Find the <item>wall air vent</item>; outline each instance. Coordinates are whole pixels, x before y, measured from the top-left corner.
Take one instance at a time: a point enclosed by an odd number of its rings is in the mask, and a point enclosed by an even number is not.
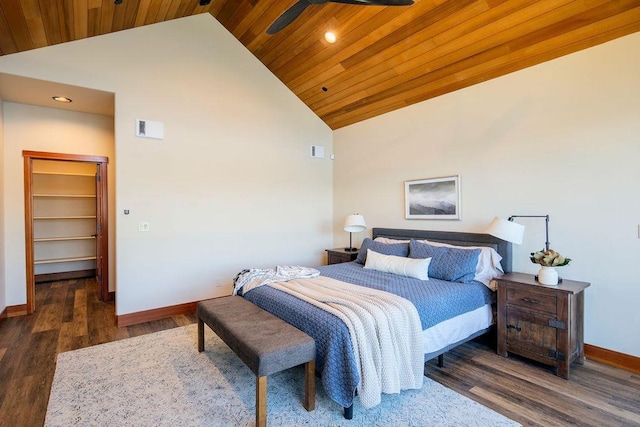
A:
[[[318,158],[324,158],[324,147],[322,146],[318,146],[312,145],[311,148],[311,157]]]
[[[158,139],[162,140],[164,137],[164,126],[163,122],[158,122],[140,119],[136,119],[136,136],[141,137],[147,138]]]

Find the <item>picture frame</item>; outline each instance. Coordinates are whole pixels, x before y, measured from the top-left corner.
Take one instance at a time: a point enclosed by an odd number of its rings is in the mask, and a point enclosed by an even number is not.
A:
[[[432,219],[461,220],[460,176],[459,175],[450,176],[408,181],[405,181],[405,219]]]

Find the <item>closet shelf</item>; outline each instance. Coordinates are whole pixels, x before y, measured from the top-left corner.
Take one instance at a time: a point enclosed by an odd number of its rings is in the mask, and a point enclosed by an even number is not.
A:
[[[95,177],[95,174],[80,173],[60,172],[48,172],[44,171],[40,172],[33,171],[32,173],[35,175],[50,175],[65,176],[69,176],[90,177]]]
[[[62,237],[40,238],[34,238],[34,242],[49,242],[62,241],[83,240],[92,240],[96,238],[93,236],[71,236],[69,237]]]
[[[34,260],[34,265],[49,264],[69,262],[86,261],[96,260],[96,256],[88,256],[86,257],[80,257],[66,258],[52,259]]]
[[[95,215],[91,216],[43,216],[33,217],[34,220],[65,220],[86,219],[96,219]]]
[[[33,194],[34,199],[35,198],[96,198],[96,194]]]

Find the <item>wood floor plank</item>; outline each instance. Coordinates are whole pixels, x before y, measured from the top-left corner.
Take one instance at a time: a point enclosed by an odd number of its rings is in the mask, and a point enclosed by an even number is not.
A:
[[[61,353],[63,352],[70,351],[74,348],[72,347],[73,337],[73,326],[70,322],[60,324],[58,339],[57,344],[57,353]]]
[[[73,310],[75,298],[75,293],[76,287],[69,286],[63,291],[65,295],[65,299],[62,305],[62,322],[65,323],[71,322],[73,318]]]
[[[58,328],[62,320],[63,313],[60,311],[58,306],[50,303],[46,304],[40,304],[40,307],[35,314],[36,318],[36,321],[33,328],[34,333],[46,331]]]
[[[80,336],[84,336],[88,335],[87,312],[87,293],[86,289],[78,289],[75,296],[74,301],[74,309],[72,322],[74,326],[74,334],[76,337]]]

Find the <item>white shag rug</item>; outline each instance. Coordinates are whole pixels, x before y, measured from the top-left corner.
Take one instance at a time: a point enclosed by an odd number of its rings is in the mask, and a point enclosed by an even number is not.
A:
[[[205,327],[205,353],[197,352],[197,325],[192,325],[59,354],[44,426],[253,426],[255,422],[255,376],[209,328]],[[316,384],[316,410],[308,413],[302,405],[304,394],[304,369],[297,367],[268,377],[267,406],[267,423],[272,426],[451,426],[519,426],[515,422],[427,378],[421,390],[405,391],[398,395],[384,395],[381,404],[365,411],[356,398],[353,420],[344,420],[340,406],[328,398],[318,378]]]

